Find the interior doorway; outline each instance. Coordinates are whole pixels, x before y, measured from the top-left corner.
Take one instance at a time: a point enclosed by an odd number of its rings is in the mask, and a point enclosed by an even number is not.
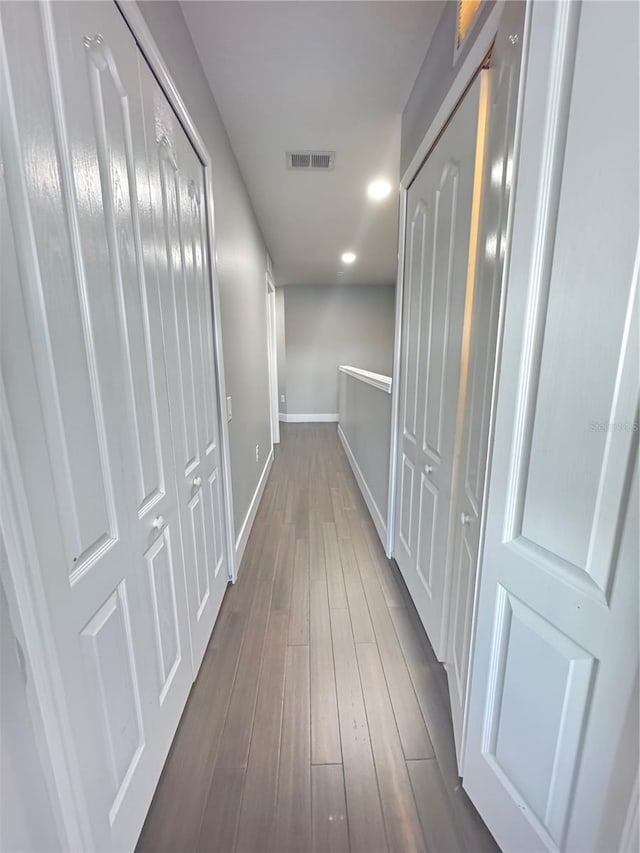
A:
[[[277,334],[276,303],[275,285],[269,271],[267,271],[266,280],[268,354],[269,388],[271,437],[272,445],[278,444],[280,440],[279,417],[278,386]]]

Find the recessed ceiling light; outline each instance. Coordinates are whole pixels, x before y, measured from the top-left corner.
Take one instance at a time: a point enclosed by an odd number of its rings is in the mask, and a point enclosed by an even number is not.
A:
[[[346,264],[352,264],[356,259],[356,255],[350,251],[342,253],[341,258],[342,262]]]
[[[391,191],[391,186],[390,182],[384,179],[377,179],[370,183],[367,188],[367,193],[370,198],[376,200],[381,200],[387,197]]]

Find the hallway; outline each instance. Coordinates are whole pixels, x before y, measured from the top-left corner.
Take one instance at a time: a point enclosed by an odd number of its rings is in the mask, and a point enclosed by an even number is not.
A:
[[[282,425],[282,438],[235,587],[229,587],[204,660],[179,726],[138,845],[138,851],[368,851],[486,851],[498,849],[458,782],[444,669],[437,663],[396,568],[386,559],[332,424]]]

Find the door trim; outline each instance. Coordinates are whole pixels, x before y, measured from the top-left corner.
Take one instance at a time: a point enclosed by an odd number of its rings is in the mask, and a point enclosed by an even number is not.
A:
[[[386,555],[391,558],[394,552],[397,463],[401,360],[402,342],[402,322],[407,208],[407,186],[401,182],[399,206],[398,258],[395,300],[395,320],[394,347],[391,390],[391,427],[387,518]]]
[[[272,451],[275,444],[280,444],[278,385],[277,327],[276,298],[275,285],[270,270],[266,270],[267,329],[268,359],[271,438]]]
[[[31,524],[29,510],[21,473],[4,383],[0,376],[0,473],[3,486],[0,490],[0,519],[8,557],[6,581],[15,600],[24,640],[24,652],[40,709],[44,735],[43,748],[49,759],[55,791],[49,790],[54,818],[69,850],[95,848],[67,710],[62,677],[59,669],[55,638],[49,618],[42,581],[42,571]],[[14,571],[17,565],[22,571]]]
[[[222,479],[226,534],[226,550],[229,579],[234,583],[237,578],[237,565],[235,543],[235,536],[228,422],[226,416],[227,406],[220,309],[219,282],[215,250],[215,212],[212,176],[212,158],[193,120],[164,60],[152,34],[137,5],[129,0],[114,0],[115,4],[133,35],[139,48],[150,66],[160,86],[177,116],[204,169],[205,207],[207,222],[207,239],[210,259],[211,279],[210,283],[213,309],[213,326],[215,367],[218,393],[219,429],[222,463]]]

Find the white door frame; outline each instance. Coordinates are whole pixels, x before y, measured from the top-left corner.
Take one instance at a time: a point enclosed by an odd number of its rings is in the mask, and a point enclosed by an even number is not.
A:
[[[498,0],[480,30],[469,52],[463,62],[447,94],[400,181],[398,260],[396,286],[394,356],[392,376],[391,427],[389,466],[389,495],[387,515],[387,530],[386,553],[389,558],[394,556],[397,463],[402,335],[402,316],[406,218],[407,212],[407,191],[485,58],[496,38],[505,0]]]
[[[39,707],[44,731],[43,746],[51,765],[53,790],[49,790],[52,809],[61,841],[70,850],[95,848],[84,790],[76,755],[70,719],[67,712],[62,677],[55,648],[55,638],[49,616],[42,579],[42,567],[39,559],[21,472],[4,382],[0,378],[0,522],[7,551],[7,576],[2,578],[8,588],[7,593],[16,603],[17,614],[24,639],[23,651]]]
[[[223,497],[225,513],[226,547],[229,580],[235,581],[237,577],[229,434],[226,414],[227,406],[220,309],[219,286],[215,249],[215,214],[212,177],[212,161],[208,150],[193,120],[149,29],[137,5],[129,0],[113,0],[124,18],[166,97],[169,101],[204,168],[205,204],[207,224],[208,249],[210,258],[215,368],[217,382],[219,417],[219,434],[221,449]]]
[[[269,385],[270,413],[271,445],[280,444],[279,411],[278,364],[277,347],[277,325],[275,285],[269,269],[267,269],[266,276],[267,333]]]

